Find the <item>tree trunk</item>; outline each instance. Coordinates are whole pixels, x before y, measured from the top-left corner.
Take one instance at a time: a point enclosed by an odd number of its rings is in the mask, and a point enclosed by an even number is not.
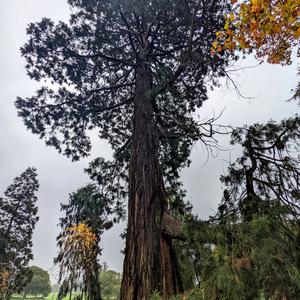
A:
[[[159,165],[158,151],[159,143],[159,139],[153,118],[153,112],[152,79],[150,67],[146,60],[141,49],[140,57],[136,71],[136,87],[134,99],[133,131],[131,157],[129,173],[128,226],[126,240],[125,257],[121,290],[121,300],[145,300],[149,299],[152,293],[157,292],[164,296],[172,295],[182,291],[182,287],[171,239],[162,234],[161,225],[166,195],[162,176]]]
[[[99,266],[97,260],[98,259],[94,259],[94,263],[92,264],[92,268],[93,269],[89,270],[87,284],[87,299],[90,300],[101,300],[101,292],[99,274]]]

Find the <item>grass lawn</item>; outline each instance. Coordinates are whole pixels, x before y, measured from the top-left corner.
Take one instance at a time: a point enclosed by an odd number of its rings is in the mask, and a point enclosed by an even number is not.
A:
[[[27,295],[25,299],[22,295],[15,295],[10,299],[13,300],[56,300],[57,298],[58,293],[56,292],[54,293],[50,293],[47,297],[37,296]],[[64,298],[62,299],[64,300],[69,300],[69,296]],[[74,296],[77,294],[75,293],[73,296]]]
[[[15,295],[10,299],[13,300],[56,300],[57,298],[58,293],[57,292],[53,293],[55,292],[51,293],[46,297],[37,296],[33,296],[29,295],[25,298],[21,295]],[[103,297],[103,300],[116,300],[116,298],[112,297],[111,298],[107,298]],[[64,300],[69,300],[69,296],[68,296],[64,298],[62,299]],[[75,292],[72,296],[72,298],[77,295]]]

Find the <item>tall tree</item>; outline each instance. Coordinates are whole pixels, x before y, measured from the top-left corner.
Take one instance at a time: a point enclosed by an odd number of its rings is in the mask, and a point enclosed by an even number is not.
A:
[[[96,127],[100,137],[108,140],[115,152],[113,163],[100,160],[92,165],[92,175],[94,169],[110,164],[111,174],[120,179],[118,186],[107,189],[119,200],[125,194],[119,193],[123,180],[128,181],[128,222],[121,299],[148,299],[151,292],[157,291],[164,295],[174,294],[182,289],[171,238],[166,231],[161,232],[163,216],[166,205],[165,184],[178,190],[178,170],[189,163],[188,158],[193,141],[211,134],[211,130],[205,133],[199,123],[193,119],[193,113],[207,98],[206,84],[210,78],[213,86],[218,75],[222,75],[230,54],[211,56],[211,44],[215,39],[215,33],[224,27],[224,12],[228,1],[178,0],[149,1],[131,0],[68,0],[73,12],[68,25],[60,21],[56,26],[49,18],[28,27],[29,42],[21,49],[27,61],[27,70],[30,77],[36,80],[49,79],[60,86],[58,89],[42,88],[31,98],[17,98],[16,106],[27,127],[57,149],[75,160],[87,155],[91,148],[88,131]],[[130,173],[122,176],[117,171],[128,169]]]
[[[38,220],[36,203],[37,199],[36,193],[39,187],[36,170],[33,168],[29,168],[19,176],[15,178],[12,184],[6,189],[4,198],[0,198],[0,275],[2,280],[6,283],[0,294],[0,299],[9,299],[13,292],[21,291],[24,286],[30,279],[31,272],[27,268],[29,261],[33,258],[31,249],[32,245],[32,236],[35,225]]]

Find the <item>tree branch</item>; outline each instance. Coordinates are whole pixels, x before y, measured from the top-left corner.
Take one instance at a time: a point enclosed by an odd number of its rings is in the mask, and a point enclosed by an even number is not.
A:
[[[111,57],[102,53],[99,52],[91,55],[83,55],[76,52],[75,51],[68,48],[65,48],[69,51],[70,55],[71,56],[81,58],[87,58],[85,59],[91,58],[95,58],[100,57],[106,60],[123,64],[133,67],[136,65],[129,62],[132,60],[130,60],[120,59],[115,57]]]
[[[131,34],[131,30],[129,25],[120,7],[120,13],[121,17],[125,24],[127,28],[128,32],[128,36],[131,46],[133,50],[137,57],[138,54],[134,44],[133,39]]]
[[[103,112],[105,111],[114,109],[126,104],[132,102],[133,100],[133,98],[128,98],[130,99],[127,99],[119,103],[105,107],[99,109],[93,110],[94,112],[98,113]]]

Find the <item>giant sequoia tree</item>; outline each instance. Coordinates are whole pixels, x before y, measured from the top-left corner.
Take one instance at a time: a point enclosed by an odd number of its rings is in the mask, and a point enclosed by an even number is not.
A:
[[[61,22],[55,25],[51,20],[45,19],[28,27],[29,40],[22,49],[22,54],[27,60],[27,70],[30,77],[38,81],[49,79],[54,83],[53,88],[43,87],[31,98],[18,98],[16,103],[19,113],[28,128],[45,140],[47,145],[53,146],[74,160],[89,154],[91,147],[88,131],[97,128],[100,137],[108,140],[115,152],[113,163],[99,159],[91,164],[90,174],[102,184],[107,196],[118,201],[128,195],[128,222],[121,299],[147,299],[152,291],[157,291],[165,295],[176,293],[182,289],[170,236],[167,229],[162,231],[166,198],[165,185],[178,192],[180,186],[178,179],[178,170],[187,164],[192,142],[205,136],[192,114],[207,98],[206,85],[209,79],[213,85],[217,76],[222,75],[228,58],[219,54],[211,56],[211,46],[216,32],[224,27],[224,13],[227,1],[211,0],[156,0],[150,1],[130,0],[69,0],[72,12],[69,24]],[[106,176],[110,173],[110,181]]]

